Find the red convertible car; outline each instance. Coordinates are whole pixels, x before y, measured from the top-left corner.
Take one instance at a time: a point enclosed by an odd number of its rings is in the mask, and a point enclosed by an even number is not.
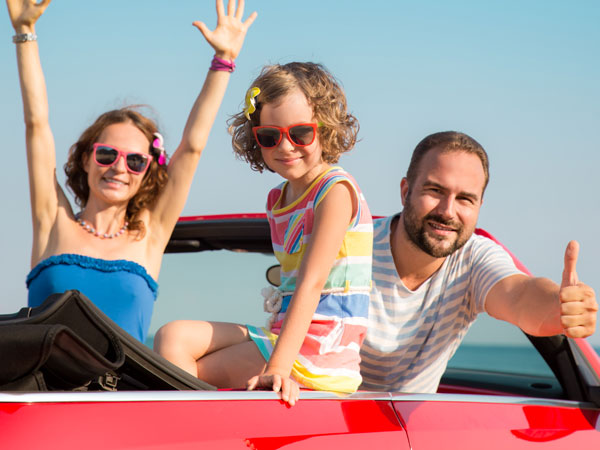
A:
[[[38,314],[30,316],[28,310],[0,317],[5,342],[13,338],[15,346],[1,345],[0,373],[17,373],[27,361],[30,366],[23,377],[0,380],[0,447],[7,449],[193,449],[318,449],[322,448],[423,450],[440,449],[600,449],[600,358],[588,342],[563,337],[533,338],[509,327],[522,340],[517,344],[486,329],[487,341],[470,340],[471,332],[452,360],[437,394],[404,394],[392,392],[360,392],[348,395],[303,390],[299,404],[290,408],[269,391],[218,390],[169,364],[142,344],[125,334],[77,292],[67,292]],[[178,259],[184,263],[161,274],[161,297],[157,304],[172,312],[191,304],[220,304],[225,312],[234,315],[238,306],[224,298],[206,298],[195,289],[196,298],[169,290],[168,281],[184,275],[193,266],[197,278],[188,278],[188,284],[196,286],[220,285],[216,292],[227,292],[227,286],[210,270],[266,270],[273,262],[268,226],[264,214],[184,218],[178,223],[166,252],[165,266]],[[18,334],[24,325],[45,332],[38,354],[26,349]],[[259,258],[236,266],[235,259],[253,255]],[[199,266],[192,258],[200,255],[205,258]],[[174,317],[164,317],[162,324]],[[221,259],[224,254],[234,259]]]

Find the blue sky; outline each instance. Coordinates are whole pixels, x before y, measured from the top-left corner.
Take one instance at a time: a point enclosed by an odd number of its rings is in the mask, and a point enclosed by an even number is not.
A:
[[[280,181],[275,174],[258,174],[233,156],[224,121],[239,110],[246,89],[265,63],[311,60],[325,64],[344,84],[350,107],[361,123],[360,143],[339,162],[357,178],[374,214],[385,215],[400,210],[399,184],[415,144],[428,133],[451,129],[466,132],[478,140],[490,154],[491,176],[479,224],[502,240],[534,273],[560,281],[564,249],[569,239],[578,239],[582,246],[578,268],[580,278],[598,290],[597,271],[600,178],[597,173],[600,158],[597,132],[600,128],[600,3],[593,1],[568,2],[551,0],[486,2],[474,1],[378,1],[360,2],[247,0],[247,12],[257,9],[259,16],[249,34],[198,171],[184,215],[236,212],[262,212],[268,189]],[[133,103],[151,104],[170,149],[176,147],[189,110],[200,89],[213,52],[190,22],[202,19],[213,28],[215,21],[213,0],[79,2],[54,0],[36,27],[48,86],[52,127],[55,134],[60,182],[68,148],[86,126],[105,110]],[[0,243],[4,256],[0,262],[4,291],[0,313],[12,312],[26,303],[25,277],[29,269],[31,231],[21,103],[10,24],[2,1],[0,30],[4,40],[0,47],[0,117],[3,146],[3,214],[0,223]],[[593,341],[600,343],[598,332]]]

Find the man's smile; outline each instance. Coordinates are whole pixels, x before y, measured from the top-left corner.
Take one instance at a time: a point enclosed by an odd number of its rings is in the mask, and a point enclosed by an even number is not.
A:
[[[429,220],[431,221],[426,221],[430,228],[431,228],[438,234],[448,235],[456,232],[457,230],[456,228],[446,225],[444,225],[438,222]]]

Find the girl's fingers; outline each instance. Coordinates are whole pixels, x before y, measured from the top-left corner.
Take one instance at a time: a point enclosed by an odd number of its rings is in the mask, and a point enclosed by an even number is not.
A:
[[[298,401],[299,397],[299,386],[295,383],[291,383],[292,385],[291,390],[290,401],[290,405],[292,406]]]
[[[252,377],[247,383],[247,390],[253,390],[258,387],[266,388],[270,385],[271,389],[276,393],[279,393],[281,400],[287,403],[291,406],[295,405],[299,398],[299,386],[290,378],[281,377],[280,375],[275,374],[273,375],[261,375]]]
[[[289,380],[285,380],[282,387],[281,394],[281,399],[286,402],[290,404],[290,385]]]
[[[298,399],[299,395],[299,389],[297,384],[293,380],[289,379],[285,379],[282,388],[281,397],[283,401],[287,402],[290,406],[294,406]]]
[[[257,376],[253,376],[247,383],[247,390],[253,390],[256,386],[258,381],[258,377]]]
[[[230,16],[234,16],[235,14],[235,0],[229,0],[228,3],[228,11],[227,15]]]
[[[273,375],[271,376],[272,380],[272,388],[274,392],[279,392],[281,391],[282,381],[280,376],[278,375]]]

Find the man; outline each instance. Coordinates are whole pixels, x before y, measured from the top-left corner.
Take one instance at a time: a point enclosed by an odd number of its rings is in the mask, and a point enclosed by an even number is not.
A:
[[[478,314],[485,311],[491,316],[512,323],[531,335],[548,336],[563,333],[570,337],[586,337],[594,332],[598,306],[593,289],[578,281],[575,268],[579,246],[574,240],[567,245],[562,284],[558,285],[549,279],[528,277],[519,271],[508,253],[490,239],[473,234],[489,176],[487,154],[475,140],[464,134],[455,132],[441,132],[426,137],[416,146],[406,177],[401,180],[401,196],[404,209],[397,215],[376,221],[374,225],[373,288],[369,313],[369,331],[361,351],[362,389],[413,392],[435,392],[448,362]]]

